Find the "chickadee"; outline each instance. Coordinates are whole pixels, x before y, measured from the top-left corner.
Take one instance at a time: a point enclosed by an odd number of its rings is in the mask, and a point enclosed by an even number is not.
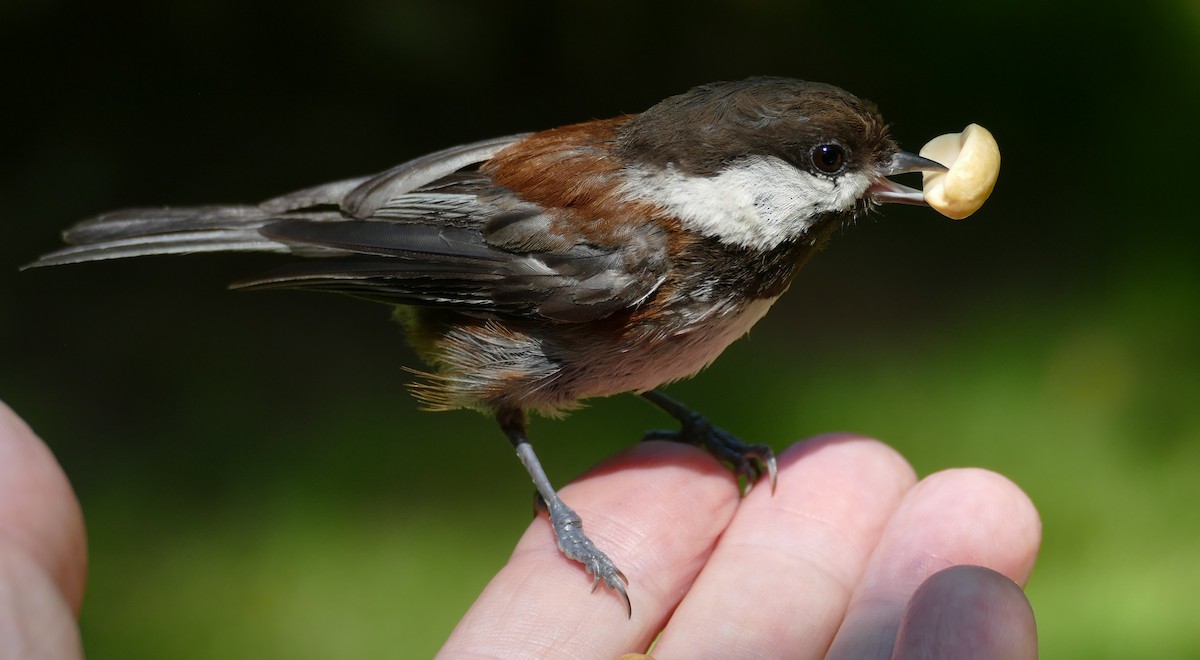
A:
[[[233,285],[237,288],[295,288],[337,292],[393,305],[413,347],[430,368],[411,389],[430,410],[469,408],[494,416],[531,477],[549,515],[559,549],[603,583],[618,593],[631,613],[624,574],[583,533],[580,517],[557,496],[528,441],[525,422],[530,411],[553,416],[576,407],[582,399],[635,391],[682,422],[681,431],[650,434],[705,446],[751,484],[765,472],[774,486],[775,460],[769,446],[745,444],[654,388],[699,372],[764,315],[805,263],[843,222],[886,202],[924,204],[921,193],[885,178],[913,171],[945,171],[944,166],[899,149],[874,106],[832,85],[767,77],[702,85],[636,114],[472,143],[417,158],[379,174],[316,186],[253,205],[121,210],[84,221],[63,233],[69,246],[40,258],[35,267],[148,255],[224,251],[282,252],[312,258]]]

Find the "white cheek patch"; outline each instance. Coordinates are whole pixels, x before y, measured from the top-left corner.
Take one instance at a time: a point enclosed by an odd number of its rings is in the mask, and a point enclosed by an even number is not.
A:
[[[813,175],[775,157],[758,156],[744,160],[713,176],[706,177],[685,175],[672,166],[665,168],[633,168],[626,171],[626,180],[621,189],[622,194],[632,201],[650,202],[679,217],[685,228],[733,245],[769,250],[785,242],[802,237],[813,225],[813,217],[821,213],[850,211],[871,185],[868,177],[858,172],[846,173],[832,179]]]

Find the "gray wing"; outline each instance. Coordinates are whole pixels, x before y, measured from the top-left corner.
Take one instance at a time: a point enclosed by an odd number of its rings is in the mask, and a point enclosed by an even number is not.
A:
[[[101,215],[64,231],[64,239],[73,245],[40,258],[33,267],[134,256],[217,251],[268,251],[320,258],[292,263],[234,286],[239,288],[284,287],[337,292],[389,303],[442,307],[483,314],[534,315],[559,322],[582,322],[601,318],[645,300],[660,284],[668,268],[664,237],[644,231],[597,246],[553,231],[556,209],[544,209],[519,199],[513,192],[494,184],[474,166],[526,136],[520,135],[456,147],[413,160],[374,176],[339,181],[283,195],[257,205],[125,210]]]
[[[350,217],[361,218],[371,217],[388,202],[459,170],[486,161],[498,152],[531,135],[527,133],[487,140],[449,148],[406,162],[376,175],[326,184],[284,195],[264,202],[259,206],[272,211],[281,212],[320,205],[334,205]]]
[[[669,269],[665,237],[644,230],[601,246],[555,232],[554,212],[520,200],[512,192],[493,184],[483,175],[468,172],[452,175],[416,191],[386,200],[370,218],[327,222],[309,219],[280,219],[261,228],[260,235],[283,244],[336,253],[332,258],[292,263],[253,279],[235,284],[237,288],[284,287],[332,291],[384,302],[451,308],[504,315],[535,315],[559,322],[582,322],[598,319],[639,303],[656,289]]]

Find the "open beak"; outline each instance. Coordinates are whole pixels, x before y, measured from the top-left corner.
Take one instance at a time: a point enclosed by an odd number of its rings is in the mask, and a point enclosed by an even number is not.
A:
[[[867,191],[867,196],[880,203],[892,203],[928,206],[922,191],[895,182],[887,178],[895,175],[921,171],[946,172],[948,168],[935,161],[905,151],[897,151],[887,166],[881,169]]]

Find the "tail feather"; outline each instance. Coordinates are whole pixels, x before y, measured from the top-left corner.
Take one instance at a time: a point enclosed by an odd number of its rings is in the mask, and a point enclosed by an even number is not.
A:
[[[229,251],[295,253],[310,256],[323,256],[342,252],[322,247],[296,246],[268,238],[260,233],[261,228],[284,217],[258,206],[207,206],[184,208],[148,208],[128,209],[106,213],[73,226],[64,232],[63,237],[68,246],[43,256],[23,269],[141,256]],[[285,217],[317,221],[334,221],[344,219],[338,211],[313,209],[307,212],[291,212]]]
[[[517,135],[454,147],[409,161],[377,175],[346,179],[299,190],[253,205],[201,206],[185,208],[137,208],[109,212],[75,225],[64,232],[63,237],[68,246],[44,256],[23,268],[31,268],[148,255],[227,251],[262,251],[324,257],[351,254],[355,249],[332,242],[290,241],[284,236],[267,237],[261,230],[268,225],[284,219],[323,223],[369,219],[379,211],[378,219],[417,222],[428,220],[438,225],[460,226],[471,213],[465,208],[476,200],[458,192],[438,196],[438,203],[430,202],[426,196],[388,206],[396,199],[490,157],[527,136]],[[349,228],[357,237],[362,233],[357,225]],[[464,185],[457,177],[454,185]]]
[[[134,208],[105,213],[72,226],[63,233],[64,241],[74,245],[82,245],[117,239],[203,230],[226,229],[237,229],[262,225],[268,216],[257,206],[243,205],[239,206],[208,206],[177,208]]]
[[[77,224],[64,232],[63,239],[71,245],[45,255],[23,268],[33,268],[139,256],[227,251],[290,252],[290,247],[261,235],[258,230],[274,217],[257,206],[205,206],[188,208],[129,209],[107,213]]]
[[[69,247],[44,255],[36,261],[23,267],[24,269],[141,256],[227,251],[292,252],[288,246],[262,237],[256,229],[192,231],[171,234],[159,234],[109,240]]]

